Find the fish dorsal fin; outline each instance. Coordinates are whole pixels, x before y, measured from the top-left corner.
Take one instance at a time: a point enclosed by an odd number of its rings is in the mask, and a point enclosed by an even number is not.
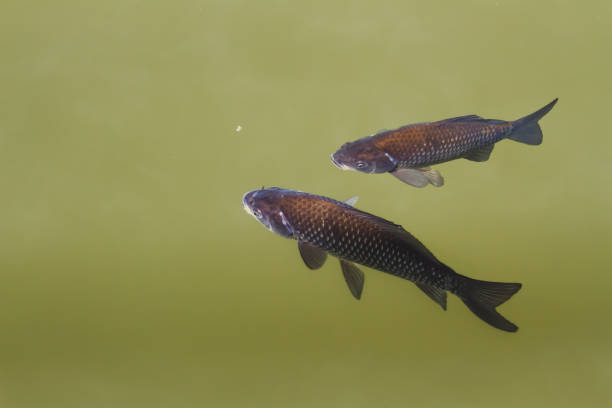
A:
[[[461,116],[442,120],[434,123],[441,124],[460,122],[474,122],[490,124],[502,124],[507,123],[506,121],[494,119],[486,119],[481,117],[477,115],[464,115],[466,116]]]
[[[419,123],[414,123],[402,126],[395,130],[400,131],[409,128],[417,126],[424,125],[431,123],[432,122],[417,122]]]
[[[354,208],[352,210],[356,216],[362,217],[371,221],[375,221],[379,228],[392,234],[399,239],[412,249],[431,261],[438,264],[442,264],[419,240],[403,228],[402,226],[377,216],[362,211]]]
[[[300,241],[298,244],[299,251],[302,258],[307,267],[311,269],[318,269],[323,266],[327,258],[327,252],[313,245],[306,242]]]
[[[359,198],[359,196],[354,196],[344,201],[344,203],[352,207],[356,204]]]
[[[346,282],[352,295],[358,300],[360,299],[363,290],[364,282],[364,273],[354,264],[350,262],[340,258],[340,263],[343,275]]]
[[[414,250],[418,252],[426,258],[440,265],[440,263],[430,250],[415,237],[407,231],[400,226],[400,230],[398,233],[401,238]]]
[[[441,306],[445,311],[446,307],[447,298],[446,291],[433,286],[421,283],[415,283],[415,285],[425,293],[429,297]]]
[[[437,123],[448,122],[458,122],[467,121],[465,122],[474,121],[479,121],[483,120],[483,118],[477,115],[471,114],[473,115],[466,115],[442,120]]]
[[[494,144],[490,144],[470,151],[465,154],[464,157],[466,159],[477,162],[483,162],[488,160],[492,151],[494,147]]]

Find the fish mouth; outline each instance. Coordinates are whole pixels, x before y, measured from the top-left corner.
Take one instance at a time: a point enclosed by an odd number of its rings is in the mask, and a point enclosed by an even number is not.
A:
[[[330,158],[334,165],[340,168],[341,168],[341,164],[336,160],[334,156],[335,156],[335,152],[334,154],[331,154]]]
[[[255,193],[255,191],[251,191],[244,194],[242,200],[243,209],[249,214],[252,216],[255,216],[253,211],[250,205],[249,204],[249,198],[251,198],[253,193]]]
[[[338,161],[335,157],[335,153],[330,156],[331,160],[335,166],[341,169],[346,171],[349,170],[355,170],[350,167]]]

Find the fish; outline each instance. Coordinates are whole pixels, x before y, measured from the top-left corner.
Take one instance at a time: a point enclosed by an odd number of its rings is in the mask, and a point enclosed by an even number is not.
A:
[[[325,264],[328,254],[338,258],[344,279],[353,297],[360,300],[365,280],[364,274],[358,265],[381,271],[412,282],[443,309],[447,309],[447,292],[457,295],[475,315],[495,328],[510,332],[518,331],[518,327],[500,314],[496,308],[509,299],[522,287],[521,283],[492,282],[474,279],[459,274],[437,259],[420,241],[399,225],[377,216],[355,208],[357,196],[343,202],[326,197],[277,187],[270,187],[247,192],[242,199],[243,208],[267,229],[283,237],[296,240],[299,252],[304,263],[309,269],[319,269]]]
[[[461,158],[476,162],[483,162],[488,160],[496,143],[504,139],[508,139],[530,145],[541,145],[543,137],[538,121],[552,109],[557,102],[557,98],[534,113],[514,121],[508,121],[493,119],[485,119],[476,115],[468,115],[432,122],[411,124],[392,130],[385,130],[343,145],[331,155],[331,161],[341,169],[373,174],[378,173],[389,173],[405,183],[417,187],[424,187],[431,184],[436,187],[444,186],[444,179],[438,171],[430,166]]]

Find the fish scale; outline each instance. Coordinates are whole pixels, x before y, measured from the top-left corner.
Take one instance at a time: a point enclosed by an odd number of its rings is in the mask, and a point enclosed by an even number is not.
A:
[[[452,281],[449,268],[439,262],[428,259],[408,246],[405,234],[410,234],[400,226],[361,211],[341,202],[324,197],[310,194],[293,192],[284,194],[282,210],[292,226],[296,239],[309,243],[321,248],[335,256],[416,282],[434,285],[446,289],[452,289]]]
[[[397,158],[399,167],[422,167],[442,163],[454,158],[458,158],[475,149],[496,143],[506,137],[512,130],[512,124],[508,122],[487,125],[468,123],[446,123],[442,122],[424,123],[379,133],[372,138],[372,142],[379,148],[390,153],[393,157]]]

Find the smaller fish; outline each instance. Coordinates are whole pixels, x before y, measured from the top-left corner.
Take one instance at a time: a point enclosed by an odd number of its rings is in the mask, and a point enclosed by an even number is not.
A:
[[[317,269],[323,266],[329,254],[339,258],[342,273],[352,295],[357,299],[361,298],[365,278],[357,263],[413,282],[422,291],[445,310],[447,305],[447,291],[458,296],[476,316],[500,330],[514,332],[519,328],[497,312],[496,308],[513,296],[521,287],[520,283],[491,282],[473,279],[459,274],[440,261],[419,241],[400,226],[384,219],[354,208],[357,197],[341,202],[326,197],[275,187],[247,192],[243,197],[243,208],[269,230],[286,238],[297,240],[300,254],[308,269]]]
[[[504,139],[509,139],[530,145],[538,145],[542,143],[542,133],[538,121],[552,109],[558,99],[554,99],[552,102],[534,113],[514,121],[487,119],[474,115],[469,115],[428,123],[420,123],[404,126],[394,130],[387,130],[345,144],[331,156],[332,163],[344,170],[351,170],[366,173],[389,173],[404,182],[416,187],[424,187],[430,184],[440,188],[445,181],[438,171],[434,170],[429,166],[461,158],[478,162],[487,161],[496,143]]]

